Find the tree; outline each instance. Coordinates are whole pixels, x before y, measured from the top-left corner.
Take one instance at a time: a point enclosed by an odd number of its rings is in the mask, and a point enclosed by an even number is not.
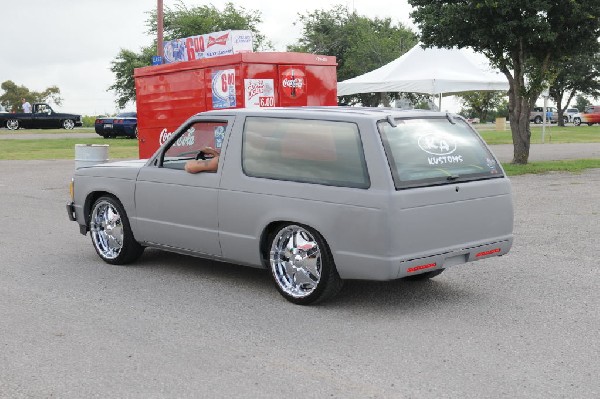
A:
[[[421,41],[425,46],[454,47],[470,47],[486,56],[509,80],[509,109],[514,150],[513,164],[526,164],[529,156],[530,138],[529,113],[543,89],[556,76],[557,66],[564,60],[584,54],[597,53],[600,46],[597,39],[600,33],[600,2],[596,0],[537,0],[525,1],[503,0],[408,0],[415,10],[410,14],[421,31]]]
[[[223,30],[249,30],[253,32],[254,49],[268,48],[272,46],[259,31],[258,26],[262,21],[260,12],[255,10],[247,10],[242,7],[237,7],[231,2],[226,3],[223,10],[219,10],[213,4],[188,8],[181,0],[173,8],[165,7],[163,21],[163,32],[165,40],[170,40]],[[111,63],[111,70],[115,75],[115,80],[108,90],[113,90],[117,95],[117,104],[119,108],[124,108],[128,102],[135,102],[135,84],[133,74],[135,68],[151,65],[152,56],[156,54],[156,39],[154,43],[140,49],[137,53],[131,50],[121,49],[118,55]],[[149,16],[146,22],[149,34],[156,36],[157,30],[157,10],[148,11]]]
[[[581,55],[567,59],[561,64],[558,72],[550,89],[550,97],[557,105],[559,118],[558,122],[560,126],[564,126],[563,114],[577,93],[590,96],[596,98],[600,96],[600,56],[596,54],[587,55],[583,54]]]
[[[47,88],[41,92],[32,91],[23,85],[19,86],[10,80],[6,80],[0,86],[0,87],[4,92],[0,97],[0,104],[9,112],[19,112],[21,105],[21,99],[24,98],[31,103],[36,102],[46,102],[58,105],[62,105],[62,99],[60,96],[60,89],[56,86],[52,86]]]
[[[590,105],[591,105],[590,101],[583,96],[582,95],[578,95],[577,97],[576,95],[576,107],[580,112],[584,112],[586,108]]]
[[[484,124],[488,119],[489,114],[496,111],[501,105],[506,95],[505,92],[497,91],[476,91],[472,92],[457,93],[457,96],[463,105],[466,106],[472,115],[470,116],[477,116]]]
[[[394,24],[390,18],[377,18],[371,19],[349,11],[347,7],[342,5],[337,5],[328,10],[318,10],[299,16],[299,23],[303,25],[303,33],[297,44],[287,46],[287,51],[305,52],[335,56],[338,64],[337,73],[338,81],[349,79],[380,67],[392,61],[413,47],[416,43],[416,34],[399,23]],[[360,103],[366,106],[376,106],[382,102],[389,104],[389,97],[382,93],[368,93],[340,97],[340,104],[348,105]]]

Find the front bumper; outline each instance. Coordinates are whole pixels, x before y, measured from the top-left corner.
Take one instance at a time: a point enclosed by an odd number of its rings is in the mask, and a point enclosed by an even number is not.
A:
[[[77,221],[76,216],[74,202],[69,202],[66,204],[66,208],[69,220],[73,221]],[[88,230],[87,225],[83,224],[79,224],[80,232],[82,235],[86,235]]]

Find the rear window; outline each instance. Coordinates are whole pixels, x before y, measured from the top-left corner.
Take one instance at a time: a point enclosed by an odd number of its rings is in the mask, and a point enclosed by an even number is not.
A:
[[[249,176],[344,187],[368,188],[370,184],[358,128],[354,123],[331,121],[260,117],[248,117],[245,122],[243,138],[243,171]]]
[[[400,119],[395,121],[396,128],[386,121],[380,121],[378,125],[392,173],[396,189],[446,184],[458,182],[499,177],[503,176],[502,170],[479,136],[462,119],[435,118],[425,119]]]

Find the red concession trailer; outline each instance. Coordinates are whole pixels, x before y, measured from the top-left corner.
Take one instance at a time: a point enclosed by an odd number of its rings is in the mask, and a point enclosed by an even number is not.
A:
[[[337,105],[337,90],[336,61],[335,57],[301,53],[275,52],[244,53],[191,61],[137,68],[134,73],[136,93],[139,146],[139,158],[149,158],[187,118],[199,112],[216,109],[236,108]]]

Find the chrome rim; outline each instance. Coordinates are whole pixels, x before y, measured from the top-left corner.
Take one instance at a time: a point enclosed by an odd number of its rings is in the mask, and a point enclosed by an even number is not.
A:
[[[71,120],[65,120],[63,123],[63,127],[66,129],[73,129],[74,127],[74,122]]]
[[[9,130],[17,130],[19,126],[19,124],[18,120],[12,119],[11,119],[7,121],[7,125],[6,125]]]
[[[107,201],[100,201],[94,208],[92,212],[90,224],[91,235],[95,246],[103,258],[114,259],[119,255],[123,247],[124,232],[121,217],[114,205]]]
[[[290,225],[278,232],[273,241],[271,246],[270,257],[270,263],[277,285],[287,294],[296,298],[302,298],[311,294],[318,286],[321,276],[321,253],[317,242],[311,233],[299,226],[295,225]]]

